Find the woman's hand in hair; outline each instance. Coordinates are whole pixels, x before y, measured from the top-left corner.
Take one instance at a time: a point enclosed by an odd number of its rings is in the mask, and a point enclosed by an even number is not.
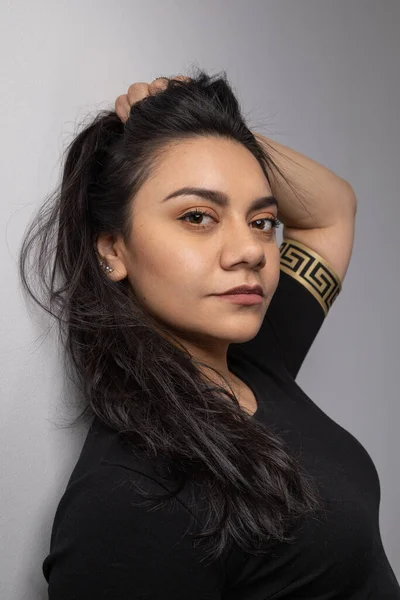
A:
[[[156,79],[149,84],[146,82],[138,82],[130,85],[126,94],[119,95],[115,102],[115,111],[121,120],[124,122],[129,118],[131,108],[137,101],[141,100],[147,96],[152,95],[160,91],[164,90],[168,83],[169,78],[183,81],[191,79],[182,75],[177,75],[177,76],[170,78],[165,77]]]

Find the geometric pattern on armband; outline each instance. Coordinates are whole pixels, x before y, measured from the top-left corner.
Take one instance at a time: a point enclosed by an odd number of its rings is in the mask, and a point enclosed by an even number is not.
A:
[[[316,298],[323,310],[326,316],[333,303],[342,289],[341,281],[339,277],[325,259],[313,250],[301,243],[285,237],[280,247],[280,269],[295,279],[301,284]]]

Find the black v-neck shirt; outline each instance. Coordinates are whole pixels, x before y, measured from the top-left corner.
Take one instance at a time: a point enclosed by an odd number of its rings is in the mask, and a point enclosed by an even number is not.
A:
[[[281,272],[279,284],[257,336],[245,344],[231,344],[228,353],[228,368],[251,388],[259,406],[251,418],[276,428],[308,472],[315,477],[325,502],[326,517],[302,519],[295,528],[295,542],[274,544],[273,549],[260,556],[250,555],[235,546],[224,557],[210,565],[200,560],[201,545],[195,548],[187,531],[192,522],[191,500],[184,489],[173,508],[151,511],[139,505],[142,499],[135,490],[136,484],[158,493],[164,489],[153,464],[147,459],[136,456],[126,448],[118,434],[95,417],[55,515],[49,553],[43,563],[43,573],[49,584],[49,600],[162,600],[252,600],[303,599],[400,600],[400,588],[383,548],[379,527],[380,485],[378,474],[369,454],[354,436],[330,418],[301,389],[294,380],[340,288],[338,277],[320,255],[292,240],[284,240],[281,249]]]

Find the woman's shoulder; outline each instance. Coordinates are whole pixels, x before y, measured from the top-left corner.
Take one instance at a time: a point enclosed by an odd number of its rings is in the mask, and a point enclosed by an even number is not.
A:
[[[113,597],[125,597],[129,590],[134,588],[138,596],[148,594],[149,598],[161,597],[165,591],[167,597],[194,597],[197,588],[207,593],[221,585],[224,574],[221,566],[215,565],[212,571],[207,571],[201,561],[201,552],[195,549],[190,532],[197,533],[197,522],[191,509],[183,500],[182,493],[154,508],[149,503],[146,494],[160,498],[169,487],[151,460],[143,456],[130,454],[120,441],[118,433],[96,421],[90,429],[80,456],[56,511],[52,529],[50,551],[43,563],[43,573],[49,584],[50,597],[103,597],[104,590],[114,592]],[[179,584],[183,589],[178,593]]]
[[[189,509],[190,497],[188,485],[179,490],[169,476],[166,462],[161,456],[153,459],[145,452],[127,443],[123,436],[95,417],[89,429],[80,454],[59,502],[54,518],[52,538],[52,553],[54,553],[57,539],[80,539],[85,531],[87,535],[95,536],[96,530],[106,530],[111,539],[122,525],[134,529],[139,537],[146,530],[156,537],[179,523],[187,524],[193,520],[193,511]],[[147,498],[159,498],[174,490],[178,490],[160,510],[152,511]],[[172,520],[166,516],[171,510],[175,516]]]
[[[167,478],[166,463],[162,456],[152,457],[139,446],[130,441],[127,436],[109,426],[99,418],[95,416],[89,428],[79,457],[74,467],[67,485],[67,489],[85,479],[87,486],[89,481],[108,486],[112,478],[119,477],[128,481],[136,481],[147,480],[148,485],[154,488],[159,488],[164,485]]]

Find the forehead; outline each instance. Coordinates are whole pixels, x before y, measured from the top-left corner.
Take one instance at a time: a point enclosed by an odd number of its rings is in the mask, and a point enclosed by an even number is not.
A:
[[[143,186],[143,193],[147,192],[167,194],[184,185],[208,187],[221,190],[230,196],[241,195],[246,195],[251,198],[271,191],[267,180],[259,163],[252,153],[243,145],[233,140],[211,136],[206,137],[198,137],[169,144],[162,150],[157,160],[153,175]]]

